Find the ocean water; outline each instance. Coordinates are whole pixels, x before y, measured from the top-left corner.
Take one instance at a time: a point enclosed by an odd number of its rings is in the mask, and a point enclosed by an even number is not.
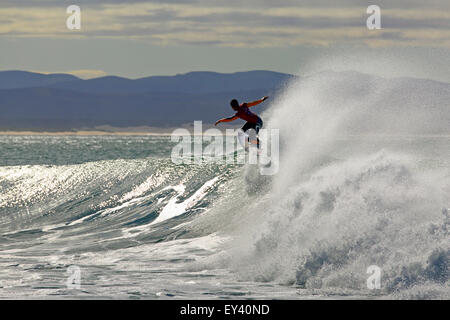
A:
[[[167,136],[0,136],[0,298],[65,299],[319,299],[450,299],[450,289],[448,280],[450,205],[450,136],[420,136],[412,128],[408,134],[368,134],[348,135],[347,129],[368,115],[348,108],[369,101],[365,96],[349,98],[345,108],[337,109],[334,104],[343,100],[342,93],[327,89],[328,99],[317,96],[313,79],[299,88],[294,85],[280,94],[279,101],[263,115],[268,128],[280,128],[280,170],[273,176],[261,176],[255,165],[205,161],[191,164],[176,164],[170,159],[174,143]],[[379,270],[379,289],[368,286],[371,265]]]
[[[377,150],[377,145],[386,145],[384,139],[363,144],[375,153],[343,161],[343,147],[333,161],[329,160],[280,195],[272,181],[256,179],[249,165],[214,163],[175,165],[170,158],[171,143],[169,137],[103,137],[1,136],[0,141],[0,222],[1,234],[0,267],[0,298],[144,298],[148,299],[179,298],[275,298],[280,299],[319,298],[448,298],[448,235],[449,215],[442,210],[450,204],[448,179],[449,155],[431,151],[450,145],[450,138],[389,141],[389,145],[405,146],[405,153],[399,155]],[[367,267],[377,265],[382,269],[381,290],[369,290],[366,285]],[[69,266],[78,266],[80,271],[80,289],[68,288]],[[430,150],[414,162],[406,156],[408,150],[424,150],[424,144]],[[344,145],[353,146],[353,139],[339,141]]]
[[[169,137],[137,136],[112,137],[107,136],[0,136],[0,213],[1,245],[0,262],[2,271],[0,279],[0,298],[7,298],[191,298],[276,297],[295,296],[295,289],[239,279],[230,268],[201,266],[203,260],[223,251],[231,236],[225,232],[228,224],[213,226],[208,223],[197,224],[198,219],[219,204],[243,187],[238,178],[242,172],[242,166],[217,163],[175,165],[170,157],[173,144]],[[67,286],[73,266],[80,269],[80,289]],[[231,223],[236,212],[230,211],[228,216],[219,217]]]

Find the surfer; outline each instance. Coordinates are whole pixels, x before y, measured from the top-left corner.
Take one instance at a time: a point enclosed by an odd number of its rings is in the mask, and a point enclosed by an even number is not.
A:
[[[245,132],[250,129],[254,129],[257,135],[263,124],[262,119],[257,115],[249,110],[249,108],[257,105],[268,99],[268,96],[264,96],[263,98],[252,102],[245,102],[241,104],[235,99],[231,100],[230,104],[232,108],[236,112],[233,116],[216,121],[215,125],[216,125],[222,122],[230,122],[240,118],[247,121],[242,128],[242,131]],[[256,142],[259,148],[259,137]]]

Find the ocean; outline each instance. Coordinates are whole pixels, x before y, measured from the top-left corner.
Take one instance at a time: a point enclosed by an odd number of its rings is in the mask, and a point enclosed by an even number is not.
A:
[[[384,137],[364,143],[366,156],[345,160],[343,147],[333,160],[328,159],[306,177],[280,192],[276,188],[276,183],[267,177],[261,181],[247,164],[206,163],[174,165],[169,154],[174,144],[167,136],[0,136],[0,208],[1,250],[0,298],[26,298],[203,299],[218,298],[261,299],[362,298],[448,298],[448,232],[449,216],[442,211],[450,202],[448,175],[450,160],[448,148],[450,137],[389,140],[389,146],[404,146],[403,155],[394,155],[386,151],[379,151],[378,145],[387,145]],[[372,290],[367,288],[367,267],[377,264],[381,270],[381,289]],[[404,154],[418,149],[424,154],[414,162]],[[79,287],[70,282],[73,266],[78,269]],[[356,139],[339,141],[352,152]]]
[[[279,170],[271,175],[262,175],[255,164],[205,160],[189,163],[174,163],[171,156],[175,144],[169,136],[28,136],[0,135],[0,299],[374,299],[450,299],[448,264],[450,253],[449,229],[450,219],[450,135],[420,135],[415,130],[422,114],[415,108],[418,119],[398,117],[393,127],[368,105],[358,108],[370,99],[360,93],[343,93],[336,83],[321,79],[319,92],[314,81],[302,84],[302,90],[287,88],[270,111],[262,115],[267,128],[280,128]],[[379,130],[378,134],[361,131],[361,119],[369,119]],[[357,128],[358,133],[349,134],[348,130]]]

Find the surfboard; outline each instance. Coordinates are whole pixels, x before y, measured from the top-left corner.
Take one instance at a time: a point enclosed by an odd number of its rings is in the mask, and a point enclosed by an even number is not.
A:
[[[257,149],[260,150],[260,147],[258,147],[257,142],[258,136],[255,131],[253,134],[248,134],[248,133],[241,130],[238,130],[238,140],[240,145],[247,151],[248,151],[250,146],[254,146],[259,148]]]

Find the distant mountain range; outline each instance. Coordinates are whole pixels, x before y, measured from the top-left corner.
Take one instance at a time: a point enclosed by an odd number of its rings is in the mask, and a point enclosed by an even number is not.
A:
[[[350,103],[356,104],[366,111],[366,117],[352,124],[349,132],[376,132],[378,128],[398,127],[407,120],[418,128],[416,133],[435,134],[450,134],[450,84],[424,79],[402,78],[386,79],[356,72],[325,72],[306,77],[301,77],[269,71],[253,71],[225,74],[210,72],[194,72],[173,76],[155,76],[138,79],[132,79],[110,76],[87,80],[83,80],[69,74],[41,74],[22,71],[2,71],[0,75],[0,130],[41,130],[52,131],[86,129],[94,129],[100,127],[154,127],[165,128],[191,125],[195,119],[211,125],[216,119],[233,114],[228,102],[233,98],[243,101],[255,100],[265,95],[273,96],[268,103],[261,104],[256,111],[261,113],[275,103],[277,94],[289,82],[294,79],[299,80],[301,85],[315,83],[317,87],[314,92],[316,101],[332,99],[333,105],[340,107]],[[243,121],[237,121],[238,126]]]
[[[202,120],[207,123],[212,123],[218,118],[232,114],[228,103],[233,97],[241,101],[257,99],[265,95],[273,94],[294,76],[270,71],[253,71],[224,74],[212,72],[195,72],[172,76],[156,76],[134,79],[110,76],[87,80],[83,80],[69,74],[52,74],[48,75],[21,71],[2,71],[0,75],[0,130],[63,130],[79,128],[91,128],[102,125],[122,127],[144,126],[167,127],[191,123],[195,120]]]

